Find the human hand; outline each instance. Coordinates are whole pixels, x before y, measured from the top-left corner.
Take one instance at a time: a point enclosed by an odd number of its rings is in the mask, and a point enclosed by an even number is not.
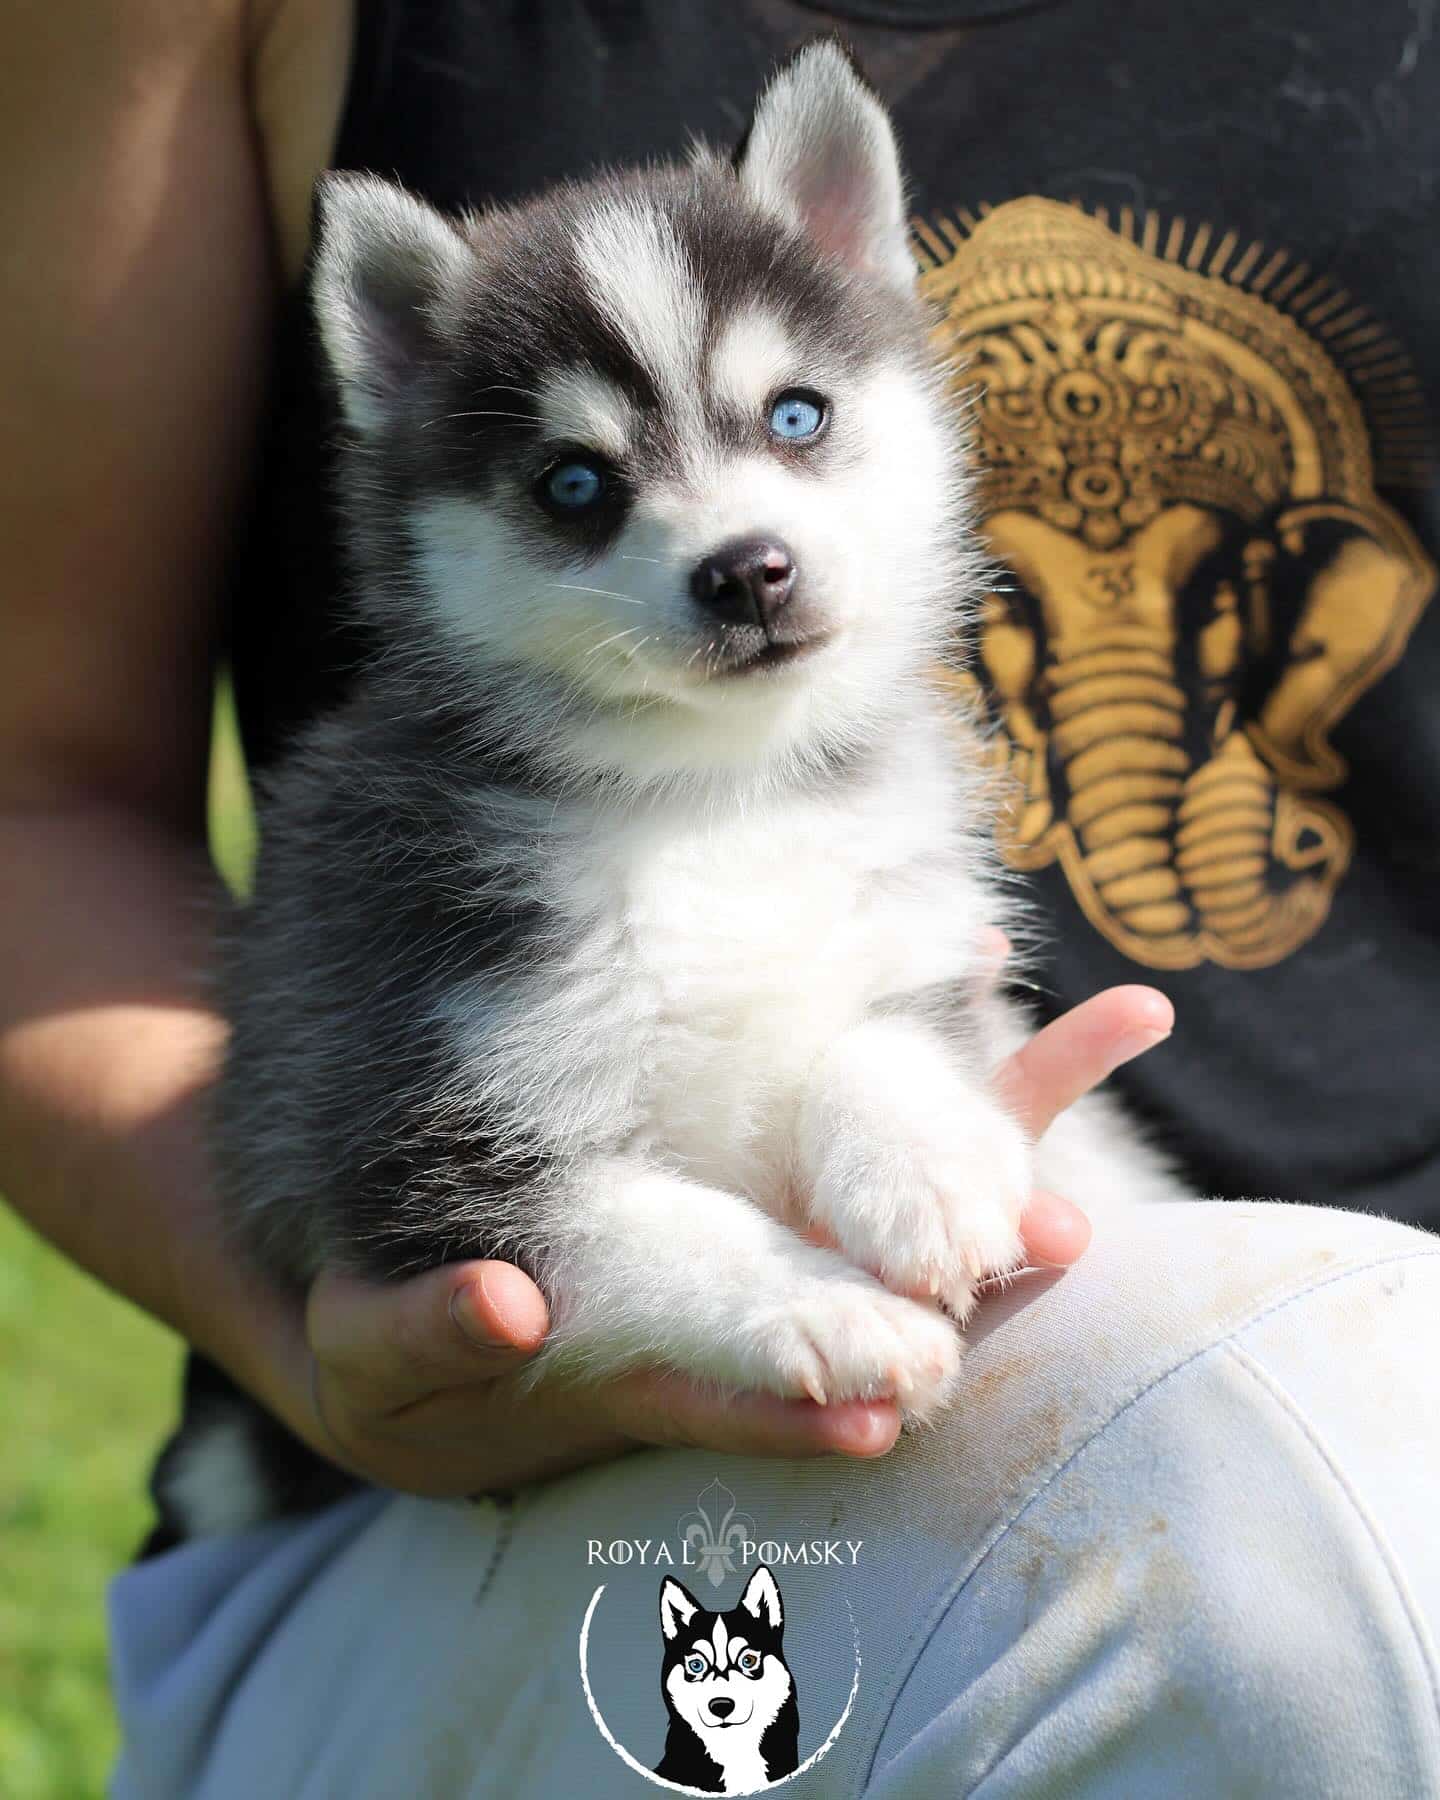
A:
[[[545,1339],[549,1315],[543,1293],[516,1267],[496,1260],[449,1264],[389,1288],[333,1272],[320,1276],[310,1292],[306,1318],[316,1420],[307,1435],[315,1447],[381,1485],[437,1496],[469,1494],[528,1481],[644,1444],[701,1447],[722,1453],[799,1457],[830,1452],[872,1458],[891,1448],[901,1427],[898,1409],[891,1400],[819,1404],[761,1394],[721,1395],[673,1372],[647,1369],[598,1385],[524,1384],[523,1367]],[[1037,1033],[1002,1069],[999,1081],[1010,1106],[1034,1139],[1040,1137],[1055,1117],[1119,1066],[1165,1039],[1174,1020],[1169,1002],[1155,990],[1134,986],[1111,989],[1087,1001]],[[1089,1241],[1089,1220],[1062,1196],[1037,1191],[1022,1221],[1022,1235],[1032,1264],[1062,1268],[1080,1257]]]

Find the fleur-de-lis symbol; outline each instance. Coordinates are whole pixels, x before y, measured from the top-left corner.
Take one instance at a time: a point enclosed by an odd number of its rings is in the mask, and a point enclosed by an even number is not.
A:
[[[683,1541],[694,1548],[696,1564],[715,1588],[721,1586],[727,1574],[734,1574],[736,1553],[754,1537],[755,1525],[749,1514],[738,1511],[734,1494],[716,1479],[698,1497],[697,1509],[680,1521],[679,1528]]]

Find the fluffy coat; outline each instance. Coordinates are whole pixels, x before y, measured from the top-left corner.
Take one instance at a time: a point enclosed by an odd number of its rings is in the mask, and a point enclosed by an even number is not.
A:
[[[1085,1101],[1034,1147],[994,1093],[993,1072],[1025,1027],[985,981],[983,930],[1006,917],[977,742],[934,682],[935,664],[954,653],[988,576],[973,537],[957,409],[913,285],[898,157],[886,112],[836,43],[811,44],[773,76],[739,151],[564,187],[522,207],[452,221],[377,178],[329,177],[323,187],[315,305],[348,426],[339,474],[361,612],[384,647],[343,711],[317,725],[269,784],[256,892],[225,954],[225,1001],[234,1029],[215,1119],[220,1187],[245,1240],[276,1275],[300,1287],[328,1262],[392,1278],[459,1256],[513,1257],[545,1287],[554,1325],[534,1371],[597,1378],[653,1361],[726,1386],[826,1399],[893,1394],[922,1418],[950,1392],[976,1287],[1020,1263],[1019,1213],[1036,1180],[1090,1207],[1174,1191],[1171,1176],[1112,1108]]]

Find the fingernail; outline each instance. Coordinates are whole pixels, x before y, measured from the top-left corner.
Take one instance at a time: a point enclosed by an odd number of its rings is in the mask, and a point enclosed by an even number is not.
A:
[[[452,1320],[467,1339],[478,1346],[490,1350],[513,1350],[514,1346],[508,1338],[502,1335],[493,1335],[477,1307],[470,1286],[455,1288],[450,1297],[449,1310]],[[479,1285],[488,1303],[491,1299],[482,1274],[479,1278]]]
[[[1166,1041],[1171,1035],[1171,1028],[1158,1026],[1137,1029],[1121,1037],[1114,1047],[1108,1067],[1112,1071]]]
[[[900,1413],[893,1403],[844,1402],[831,1410],[828,1421],[833,1432],[832,1447],[835,1452],[855,1458],[870,1459],[881,1457],[892,1448],[900,1433]]]

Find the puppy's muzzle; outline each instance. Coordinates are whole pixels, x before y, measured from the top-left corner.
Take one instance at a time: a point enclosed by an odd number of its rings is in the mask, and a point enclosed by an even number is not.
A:
[[[693,572],[690,585],[693,598],[706,615],[725,624],[758,627],[770,638],[777,620],[794,593],[798,572],[788,548],[777,540],[749,539],[730,542],[702,560]]]

